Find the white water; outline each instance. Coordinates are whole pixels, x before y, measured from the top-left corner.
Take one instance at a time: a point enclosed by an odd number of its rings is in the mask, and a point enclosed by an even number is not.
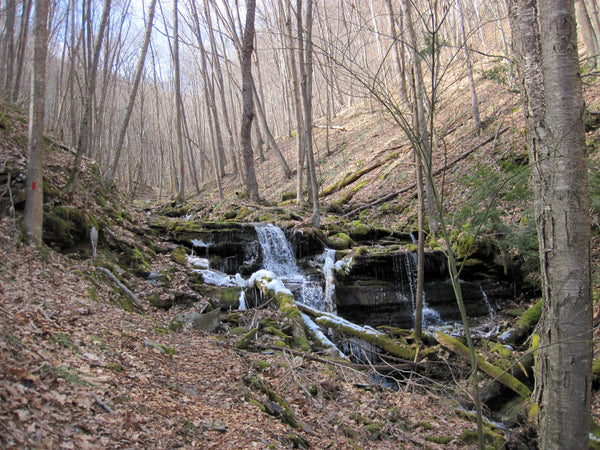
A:
[[[407,275],[413,309],[413,316],[416,321],[416,286],[417,282],[418,260],[416,253],[411,253],[403,255],[403,262],[402,267],[406,274]],[[424,327],[440,324],[442,321],[438,312],[428,306],[426,293],[423,291],[422,314],[422,323]]]
[[[284,233],[280,228],[270,224],[254,224],[262,252],[264,269],[271,271],[280,277],[297,277],[302,275],[296,263],[294,254]]]

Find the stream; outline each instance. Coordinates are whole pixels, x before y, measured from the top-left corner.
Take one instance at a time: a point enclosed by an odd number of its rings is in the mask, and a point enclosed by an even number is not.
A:
[[[375,327],[383,325],[407,329],[414,328],[416,296],[417,258],[416,253],[407,251],[375,252],[373,256],[358,260],[351,256],[343,256],[336,261],[337,255],[335,250],[324,248],[321,252],[298,260],[292,244],[282,229],[272,224],[259,223],[246,226],[254,228],[258,245],[246,245],[244,267],[260,259],[260,269],[245,278],[239,271],[229,274],[211,267],[210,256],[211,244],[197,239],[191,241],[200,256],[189,256],[189,260],[202,275],[205,283],[217,286],[240,286],[239,308],[244,309],[257,305],[247,305],[246,292],[258,278],[267,278],[274,289],[292,293],[296,302],[321,312],[327,313],[358,327]],[[423,302],[423,324],[426,329],[441,329],[452,334],[461,334],[462,326],[458,320],[458,313],[449,279],[444,273],[446,267],[443,262],[441,267],[429,267],[430,278],[426,281]],[[374,362],[380,350],[355,338],[342,338],[328,329],[322,329],[304,314],[304,320],[309,328],[327,337],[329,342],[337,342],[340,348],[334,347],[357,362]],[[479,318],[486,326],[481,329],[474,328],[474,333],[483,333],[493,328],[493,309],[483,287],[472,283],[460,282],[468,288],[465,298],[470,302],[470,316]]]

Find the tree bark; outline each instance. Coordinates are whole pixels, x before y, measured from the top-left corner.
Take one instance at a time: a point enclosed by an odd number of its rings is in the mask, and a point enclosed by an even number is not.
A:
[[[178,0],[174,0],[173,7],[173,54],[175,94],[176,124],[176,129],[177,143],[179,154],[180,176],[179,188],[176,201],[179,205],[185,203],[185,164],[182,119],[182,115],[183,104],[181,94],[181,78],[180,69],[179,46],[179,29],[178,6]]]
[[[476,91],[470,54],[467,45],[467,40],[465,30],[464,20],[461,0],[457,0],[456,4],[457,6],[459,16],[462,48],[465,55],[465,61],[472,102],[472,109],[475,129],[478,134],[481,128],[481,123],[478,99]]]
[[[16,0],[6,0],[5,5],[6,5],[5,10],[6,17],[4,23],[4,30],[2,50],[2,66],[4,70],[4,73],[0,80],[0,88],[2,88],[5,99],[9,99],[12,92],[13,71],[14,63],[14,34],[16,10]]]
[[[300,69],[301,79],[301,90],[303,102],[304,122],[304,145],[308,167],[308,181],[310,186],[313,211],[313,226],[318,228],[320,225],[319,199],[312,140],[313,136],[312,93],[312,80],[313,76],[312,53],[312,0],[307,0],[305,25],[306,23],[306,30],[303,34],[302,17],[302,0],[297,0],[297,31],[299,38]]]
[[[259,201],[258,186],[255,172],[251,138],[252,124],[254,117],[253,86],[252,71],[251,71],[254,36],[254,24],[256,4],[256,0],[247,0],[246,19],[242,43],[241,56],[243,113],[240,136],[242,145],[242,150],[246,172],[246,186],[249,199],[254,202]]]
[[[575,0],[575,8],[578,27],[581,33],[586,51],[587,57],[587,61],[592,68],[596,68],[599,51],[598,41],[596,33],[592,25],[590,16],[587,10],[584,0]]]
[[[540,184],[537,214],[538,232],[543,236],[540,251],[546,254],[546,260],[542,267],[542,280],[547,285],[539,354],[539,363],[541,387],[540,410],[541,448],[588,448],[590,416],[592,347],[592,309],[590,255],[591,225],[590,221],[587,180],[587,161],[583,123],[584,106],[578,57],[575,13],[572,0],[544,0],[539,2],[542,62],[546,111],[545,118],[548,132],[544,145],[531,161],[539,175],[534,175],[534,180]]]
[[[539,419],[540,449],[587,448],[590,416],[592,345],[592,314],[590,256],[591,233],[587,186],[587,168],[582,117],[584,109],[578,61],[574,4],[572,0],[540,1],[538,6],[535,0],[512,0],[511,5],[511,24],[520,74],[523,108],[527,124],[527,136],[539,247],[543,298],[537,380],[535,396],[540,408]]]
[[[15,57],[15,63],[16,65],[13,85],[12,98],[12,102],[17,102],[20,92],[21,81],[25,59],[27,44],[29,33],[29,19],[33,1],[31,0],[24,0],[18,39],[17,42],[17,49]]]
[[[43,162],[44,152],[43,141],[46,75],[46,61],[48,34],[47,23],[49,0],[36,0],[34,16],[34,46],[29,118],[27,177],[27,194],[24,218],[25,229],[27,234],[26,238],[32,245],[41,245],[42,241],[43,221]]]

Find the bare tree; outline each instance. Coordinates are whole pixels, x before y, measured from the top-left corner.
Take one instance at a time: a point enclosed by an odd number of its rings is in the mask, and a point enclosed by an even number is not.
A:
[[[181,94],[181,77],[180,68],[179,45],[179,25],[178,0],[174,0],[173,7],[173,60],[175,75],[174,81],[175,87],[176,132],[179,155],[180,170],[179,187],[178,193],[176,199],[177,203],[181,204],[185,202],[185,191],[184,148],[182,122],[182,114],[183,104]]]
[[[12,90],[14,59],[14,36],[16,9],[16,0],[6,0],[4,30],[2,41],[1,54],[2,58],[0,59],[4,73],[0,80],[0,87],[4,92],[4,96],[9,99],[12,92]]]
[[[472,109],[475,129],[478,133],[481,128],[481,122],[479,108],[479,103],[476,91],[470,54],[467,44],[467,37],[466,37],[463,11],[461,1],[463,0],[457,0],[456,3],[459,17],[461,40],[461,46],[465,55],[465,61],[467,73],[472,102]]]
[[[313,72],[312,27],[313,18],[312,9],[313,4],[311,0],[307,0],[305,19],[306,30],[303,32],[302,15],[302,0],[297,0],[296,7],[299,58],[300,62],[301,86],[301,91],[303,103],[304,121],[304,147],[308,164],[308,180],[311,190],[311,197],[313,209],[313,226],[320,227],[319,196],[313,149],[313,126],[312,93]]]
[[[27,194],[24,218],[25,229],[27,234],[26,238],[31,244],[38,245],[42,244],[43,218],[43,142],[45,99],[46,71],[46,61],[48,34],[47,22],[49,6],[49,0],[37,0],[35,5],[34,20],[34,36],[33,65],[30,102],[28,143],[27,178]]]
[[[71,175],[66,187],[67,192],[72,192],[75,187],[80,168],[81,161],[84,154],[87,154],[87,150],[89,142],[89,133],[92,109],[92,103],[96,85],[98,64],[99,64],[100,55],[111,7],[111,0],[105,0],[102,16],[97,38],[94,47],[92,61],[86,77],[86,87],[83,107],[83,111],[78,134],[76,150],[76,157],[72,169]]]
[[[104,181],[105,187],[109,188],[113,184],[115,174],[120,158],[122,149],[124,142],[127,129],[135,101],[144,66],[146,55],[150,41],[152,31],[156,2],[158,0],[151,0],[148,16],[146,23],[146,29],[143,43],[135,74],[124,118],[120,127],[114,151],[113,159],[109,167]]]
[[[254,117],[253,86],[252,69],[252,53],[254,49],[254,24],[256,5],[256,0],[247,0],[246,11],[246,19],[242,42],[241,54],[242,86],[243,112],[240,137],[241,135],[242,151],[246,173],[246,183],[247,193],[250,200],[256,202],[259,200],[258,185],[255,173],[254,162],[251,139],[252,124]]]

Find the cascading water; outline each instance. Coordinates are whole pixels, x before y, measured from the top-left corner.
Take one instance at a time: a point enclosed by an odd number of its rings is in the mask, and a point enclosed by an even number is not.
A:
[[[416,318],[416,291],[418,267],[417,255],[414,253],[404,253],[400,255],[402,259],[401,264],[395,264],[396,275],[404,289],[402,273],[397,272],[398,268],[402,268],[407,279],[408,289],[410,293],[410,300],[412,304],[413,312],[413,318]],[[441,322],[441,318],[438,312],[428,306],[426,293],[423,291],[423,302],[422,315],[423,327],[439,324]]]
[[[280,228],[270,224],[254,224],[256,230],[263,257],[263,268],[267,270],[271,271],[280,277],[292,277],[301,275],[300,270],[296,264],[294,254],[284,233]]]
[[[332,292],[328,296],[323,289],[321,280],[312,280],[303,273],[296,263],[294,253],[289,242],[281,229],[271,224],[254,224],[257,234],[263,259],[263,267],[277,275],[292,292],[297,301],[322,311],[333,311],[332,288],[328,289]],[[332,256],[325,256],[325,262]],[[333,287],[333,273],[330,280]]]

